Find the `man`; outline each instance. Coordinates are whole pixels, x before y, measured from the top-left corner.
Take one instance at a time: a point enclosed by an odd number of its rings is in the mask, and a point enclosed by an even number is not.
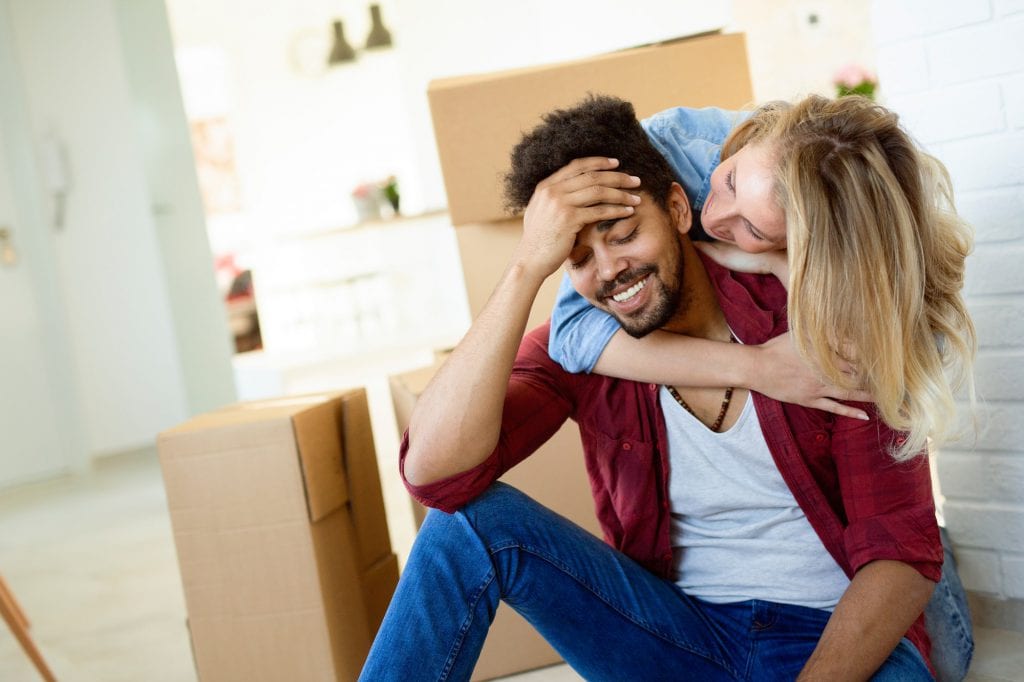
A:
[[[887,453],[894,435],[879,422],[837,418],[746,392],[672,388],[565,372],[547,357],[547,325],[522,336],[531,305],[543,280],[565,262],[578,293],[612,314],[635,336],[661,329],[717,340],[760,343],[785,331],[785,292],[774,278],[731,273],[699,256],[686,235],[693,219],[685,195],[624,101],[600,97],[551,115],[517,147],[508,184],[512,199],[535,187],[524,218],[524,235],[488,304],[419,400],[402,447],[402,473],[416,499],[447,512],[428,515],[364,671],[364,679],[468,679],[500,598],[530,620],[580,674],[590,680],[868,679],[930,679],[920,614],[938,578],[942,558],[926,466],[893,464]],[[568,417],[578,422],[605,544],[495,480],[549,438]]]

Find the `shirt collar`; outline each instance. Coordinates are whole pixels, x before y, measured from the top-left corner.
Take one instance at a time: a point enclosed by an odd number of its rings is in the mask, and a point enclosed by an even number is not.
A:
[[[739,340],[746,344],[760,344],[788,330],[785,313],[786,290],[774,276],[732,272],[715,262],[700,251],[699,255],[718,296],[719,303],[727,322]]]

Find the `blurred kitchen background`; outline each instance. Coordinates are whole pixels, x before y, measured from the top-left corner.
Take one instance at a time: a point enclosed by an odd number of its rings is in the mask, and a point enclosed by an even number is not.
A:
[[[44,654],[48,650],[67,679],[182,679],[173,666],[141,671],[115,662],[85,664],[92,626],[69,632],[57,616],[74,593],[53,586],[66,578],[54,567],[89,564],[91,554],[105,552],[101,538],[129,527],[137,509],[147,509],[160,542],[147,540],[148,551],[164,553],[176,575],[166,516],[161,516],[154,435],[198,413],[238,400],[354,386],[367,386],[390,520],[411,513],[394,473],[398,437],[387,396],[386,376],[429,363],[435,350],[455,344],[470,322],[455,236],[448,215],[425,91],[431,79],[566,60],[716,30],[746,33],[755,101],[836,93],[836,79],[848,66],[878,82],[875,97],[904,115],[907,128],[950,166],[962,210],[979,232],[967,290],[983,344],[979,361],[981,431],[975,438],[936,458],[946,514],[977,615],[984,626],[1024,632],[1024,3],[1019,0],[0,0],[0,568],[33,621]],[[89,529],[65,522],[55,511],[89,491],[120,504]],[[0,678],[33,679],[13,638],[0,634]],[[125,488],[107,489],[108,480],[151,491],[157,498],[136,507]],[[183,612],[175,594],[151,618],[165,617],[180,628]],[[99,533],[97,542],[80,542],[73,557],[63,551],[71,533]],[[149,621],[103,620],[102,628],[137,629]],[[412,534],[392,538],[403,559]],[[190,668],[184,631],[176,645]],[[137,568],[165,572],[167,561]],[[136,647],[159,646],[156,635]],[[121,599],[114,584],[106,603]]]

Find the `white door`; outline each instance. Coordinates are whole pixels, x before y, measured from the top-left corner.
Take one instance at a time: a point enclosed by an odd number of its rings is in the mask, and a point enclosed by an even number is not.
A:
[[[19,482],[46,477],[66,469],[68,456],[63,450],[61,434],[64,427],[59,421],[54,398],[53,367],[48,366],[47,349],[54,346],[44,337],[47,312],[40,306],[32,275],[33,255],[26,247],[30,230],[42,230],[43,226],[27,224],[23,216],[19,216],[12,190],[11,141],[4,138],[5,125],[0,125],[0,230],[4,230],[0,239],[0,489]],[[0,44],[0,75],[11,74],[8,50]],[[5,24],[5,3],[0,2],[0,36],[8,36]],[[10,86],[8,79],[0,78],[0,86]],[[11,96],[9,91],[0,96]]]

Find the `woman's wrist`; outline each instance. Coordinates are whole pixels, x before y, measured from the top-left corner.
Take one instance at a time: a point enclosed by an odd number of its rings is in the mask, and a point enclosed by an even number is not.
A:
[[[739,388],[744,388],[757,391],[758,374],[757,369],[759,364],[758,359],[758,352],[759,346],[749,346],[738,344],[729,344],[731,358],[724,366],[730,369],[730,385]]]

